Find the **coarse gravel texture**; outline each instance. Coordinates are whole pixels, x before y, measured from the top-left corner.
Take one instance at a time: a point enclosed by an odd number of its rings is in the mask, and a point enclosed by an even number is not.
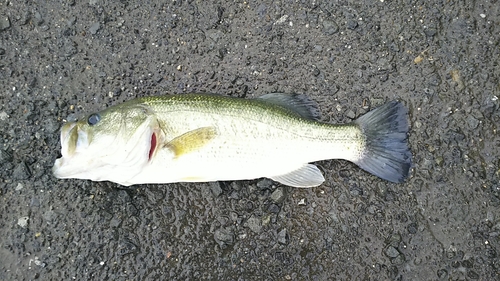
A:
[[[410,0],[344,1],[180,1],[93,0],[83,1],[0,1],[0,280],[421,280],[500,280],[500,139],[498,129],[500,122],[500,1],[414,1]],[[249,98],[272,92],[305,93],[320,104],[324,122],[345,123],[390,100],[399,99],[409,108],[410,144],[415,159],[410,178],[404,184],[394,184],[372,176],[347,161],[318,162],[327,179],[323,185],[310,189],[289,188],[265,179],[232,182],[144,185],[125,188],[113,183],[55,179],[50,170],[60,150],[59,130],[64,121],[139,96],[189,92],[205,92]]]

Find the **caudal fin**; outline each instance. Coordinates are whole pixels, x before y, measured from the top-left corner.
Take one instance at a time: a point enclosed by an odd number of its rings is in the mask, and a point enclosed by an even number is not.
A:
[[[411,164],[411,160],[412,156],[407,143],[408,124],[407,119],[407,110],[401,102],[392,101],[367,113],[356,120],[355,123],[358,124],[366,139],[366,145],[361,157],[355,163],[363,169],[383,179],[393,182],[403,182],[408,175]]]

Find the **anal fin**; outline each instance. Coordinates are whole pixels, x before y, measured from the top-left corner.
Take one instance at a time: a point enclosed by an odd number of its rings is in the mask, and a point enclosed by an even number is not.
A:
[[[303,188],[313,187],[318,186],[324,182],[325,180],[321,172],[315,165],[310,164],[306,164],[295,170],[283,175],[269,177],[273,180],[281,183],[288,186]]]

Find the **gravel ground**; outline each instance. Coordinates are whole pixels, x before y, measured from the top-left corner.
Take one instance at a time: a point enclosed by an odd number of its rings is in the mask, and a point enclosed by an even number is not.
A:
[[[485,280],[500,280],[500,162],[499,158],[500,36],[500,1],[485,1],[314,1],[104,1],[1,1],[0,5],[0,280],[147,280]],[[410,179],[398,185],[377,178],[344,161],[319,161],[327,181],[319,187],[305,190],[285,187],[268,180],[186,184],[142,185],[125,188],[112,183],[77,180],[56,180],[50,171],[60,149],[58,132],[65,119],[140,96],[189,92],[206,92],[250,98],[271,92],[305,93],[320,104],[324,122],[346,123],[376,106],[393,99],[401,100],[410,110],[410,145],[415,159]]]

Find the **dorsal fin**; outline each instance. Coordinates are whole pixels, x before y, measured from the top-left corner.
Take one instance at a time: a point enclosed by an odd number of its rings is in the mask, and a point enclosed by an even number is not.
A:
[[[309,119],[316,120],[320,119],[321,115],[320,111],[316,102],[311,99],[305,95],[301,94],[289,94],[291,95],[280,93],[270,93],[257,98],[275,105],[283,107],[299,115],[304,118]]]

